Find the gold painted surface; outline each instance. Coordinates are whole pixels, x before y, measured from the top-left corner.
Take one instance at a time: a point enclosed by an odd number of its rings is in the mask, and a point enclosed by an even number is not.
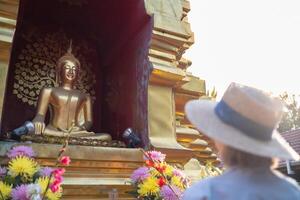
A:
[[[11,44],[6,42],[0,41],[0,61],[4,63],[7,63],[8,64],[10,56],[10,52]]]
[[[178,67],[184,70],[185,70],[192,65],[192,62],[191,61],[187,59],[182,57],[179,61],[179,63]]]
[[[206,148],[207,146],[208,148],[208,142],[202,139],[196,139],[196,140],[192,142],[189,144],[189,148],[196,150],[202,150]]]
[[[84,146],[70,145],[66,151],[66,155],[68,155],[74,159],[83,159],[97,161],[97,160],[102,161],[123,161],[142,162],[142,158],[143,154],[139,149],[129,148],[123,148],[101,147],[90,147]],[[39,158],[44,159],[42,158],[52,159],[56,158],[57,154],[61,147],[61,145],[51,144],[46,144],[48,145],[36,143],[29,144],[31,143],[24,143],[2,142],[0,140],[0,156],[6,155],[4,153],[12,147],[12,146],[17,144],[19,145],[23,144],[27,144],[31,146],[35,152],[37,152]]]
[[[163,30],[156,29],[154,26],[153,33],[153,37],[157,38],[159,40],[163,41],[168,44],[174,46],[178,48],[177,50],[177,54],[179,52],[182,47],[183,49],[184,44],[188,44],[190,45],[192,44],[190,40],[186,38],[175,35],[168,33]]]
[[[206,145],[195,143],[191,144],[196,140],[202,138],[201,136],[184,116],[184,106],[186,102],[193,99],[197,99],[206,94],[205,81],[199,78],[194,76],[186,70],[192,62],[182,57],[184,53],[194,42],[194,36],[188,21],[187,15],[190,10],[190,5],[188,0],[145,0],[145,6],[148,13],[154,16],[154,25],[149,55],[149,59],[152,63],[154,68],[150,77],[150,85],[148,90],[149,124],[149,133],[151,145],[155,148],[160,147],[166,149],[170,147],[180,149],[177,142],[186,147],[190,146],[195,149],[195,153],[199,154],[203,153],[205,157],[211,158],[207,155],[212,153],[208,151],[205,151]],[[177,155],[181,154],[180,150],[177,150]],[[175,123],[177,128],[175,130]]]
[[[153,65],[154,66],[163,66],[172,68],[176,68],[177,64],[177,61],[168,61],[164,59],[159,58],[151,56],[149,56],[149,60]]]
[[[176,140],[175,123],[174,93],[171,87],[181,85],[187,82],[186,78],[188,74],[185,70],[192,63],[183,59],[182,55],[187,48],[194,42],[194,37],[186,16],[190,9],[188,0],[145,0],[146,7],[148,12],[154,14],[154,27],[149,58],[152,63],[158,66],[165,66],[169,68],[180,68],[181,72],[178,73],[167,70],[154,70],[151,79],[151,83],[168,86],[156,90],[154,85],[149,85],[149,132],[151,143],[153,147],[168,154],[169,159],[178,162],[184,163],[190,156],[191,151],[178,144]],[[74,149],[70,146],[71,155],[75,157],[66,175],[69,185],[65,185],[65,189],[64,199],[99,199],[100,194],[102,199],[106,199],[107,195],[104,191],[116,187],[121,191],[125,190],[126,186],[114,184],[112,188],[109,182],[115,183],[119,181],[125,180],[133,169],[141,164],[141,155],[131,152],[107,148],[104,150],[91,148],[85,149],[79,146]],[[46,165],[53,163],[57,151],[60,146],[53,146],[49,147],[44,145],[40,147],[36,146],[37,150],[48,152],[41,155],[40,161]],[[7,14],[12,19],[16,19],[16,16],[10,15],[17,10],[10,10]],[[5,3],[12,4],[19,1],[10,0],[0,1]],[[76,179],[80,177],[84,178],[88,177],[92,182]],[[118,199],[131,199],[133,198],[123,196]],[[82,181],[91,185],[80,185],[81,180]],[[0,4],[0,17],[3,8]],[[96,177],[100,177],[100,179],[92,179]],[[83,194],[90,194],[88,197]],[[102,177],[107,179],[100,180]],[[154,128],[156,131],[152,132]],[[51,152],[54,152],[53,156]],[[135,160],[134,158],[140,158]]]
[[[171,43],[167,41],[165,37],[161,37],[155,34],[152,35],[151,44],[151,49],[154,49],[163,52],[165,52],[172,55],[177,55],[177,53],[179,50],[178,46]]]
[[[149,120],[149,135],[150,143],[155,149],[160,150],[167,153],[169,159],[176,160],[181,163],[185,162],[189,159],[190,151],[177,143],[176,139],[175,128],[175,120],[174,99],[172,89],[173,88],[153,85],[149,85],[148,94],[148,104]]]
[[[176,129],[177,141],[182,142],[192,142],[197,139],[199,138],[199,132],[197,130],[186,127],[181,126],[177,126]]]
[[[206,87],[205,80],[203,80],[197,77],[190,75],[188,76],[189,80],[189,81],[181,86],[181,87],[176,90],[177,91],[179,92],[188,94],[198,96],[198,98],[206,94]]]
[[[1,25],[0,32],[0,41],[6,42],[8,43],[12,43],[12,41],[15,29],[10,27],[9,28],[5,26]]]
[[[63,184],[64,191],[63,199],[108,199],[108,192],[115,188],[119,194],[119,199],[135,199],[126,193],[132,189],[128,181],[132,172],[143,164],[143,157],[142,152],[138,149],[132,149],[101,147],[92,147],[69,145],[65,154],[71,157],[72,161],[70,166],[66,167],[66,172]],[[37,160],[44,166],[53,166],[56,160],[56,157],[61,145],[48,144],[48,145],[35,143],[29,144],[25,145],[30,145],[37,154]],[[7,160],[3,159],[8,149],[17,144],[22,146],[22,143],[0,142],[0,164],[3,165]]]
[[[19,1],[17,0],[0,0],[0,129],[1,127],[2,113],[3,107],[4,97],[6,85],[7,75],[9,64],[10,54],[16,23],[17,14],[19,5]]]
[[[6,82],[7,75],[8,69],[8,62],[3,62],[1,59],[0,64],[0,128],[1,126],[2,112],[3,108],[4,98]],[[1,54],[3,51],[0,52]]]
[[[176,139],[174,123],[175,123],[174,116],[174,106],[172,89],[168,87],[159,86],[153,85],[149,85],[148,96],[148,102],[149,117],[151,120],[149,125],[150,139],[154,137],[164,137],[169,138]],[[166,134],[162,135],[161,132]]]
[[[176,131],[177,135],[177,141],[184,146],[193,150],[194,158],[201,159],[205,158],[209,158],[212,153],[211,149],[208,149],[208,144],[197,130],[192,127],[191,126],[190,122],[186,120],[184,112],[184,107],[187,102],[191,100],[198,99],[200,96],[205,94],[205,81],[193,76],[188,72],[186,78],[188,82],[175,89],[176,114],[177,120],[177,127]]]
[[[29,72],[25,66],[21,67],[25,70],[21,73],[18,68],[15,70],[17,75],[15,77],[18,82],[14,86],[15,90],[18,89],[28,95],[22,98],[23,99],[28,96],[33,97],[39,94],[39,100],[36,109],[36,114],[33,120],[35,134],[42,135],[40,134],[62,137],[66,137],[67,131],[71,137],[80,137],[90,139],[100,139],[106,141],[111,141],[111,136],[108,134],[97,134],[89,131],[93,123],[92,104],[92,100],[90,96],[84,92],[76,89],[77,82],[84,71],[80,71],[81,67],[82,67],[78,59],[72,54],[72,40],[70,46],[66,53],[58,59],[57,64],[52,69],[44,65],[43,68],[46,72],[42,71],[37,64],[32,65],[37,69]],[[37,84],[39,90],[39,86],[44,86],[38,79],[45,83],[45,81],[39,77],[43,75],[58,84],[56,87],[46,87],[41,90],[41,92],[36,92],[34,85],[25,82],[29,80]],[[52,114],[49,121],[49,124],[45,124],[46,115],[48,111]],[[56,80],[55,80],[45,75],[49,71],[56,75]],[[42,61],[48,62],[49,61],[36,58],[32,60],[34,62],[44,64]],[[30,54],[27,56],[18,56],[22,59],[21,63],[25,60],[30,60]],[[17,84],[25,85],[24,82],[29,89],[19,89],[21,87]],[[43,44],[33,43],[37,48]],[[40,47],[43,51],[47,51],[47,46],[44,48]],[[24,80],[20,80],[21,75],[25,76]],[[30,48],[28,48],[29,53],[31,53]],[[51,36],[49,40],[54,39]],[[91,75],[95,75],[90,72]],[[88,84],[94,84],[92,82]],[[87,87],[84,84],[83,87]]]
[[[29,32],[23,34],[25,38],[30,38],[30,42],[26,44],[17,57],[17,60],[15,65],[13,94],[25,103],[36,107],[41,90],[45,87],[50,87],[50,88],[58,86],[58,76],[56,68],[56,63],[62,54],[61,49],[66,49],[68,45],[69,41],[65,33],[61,31],[54,33],[49,33],[45,35],[36,30],[34,34]],[[80,42],[73,45],[73,53],[80,59],[81,65],[80,71],[76,85],[74,87],[82,92],[90,95],[95,100],[95,92],[94,87],[96,83],[96,78],[91,69],[92,67],[85,57],[82,52],[96,53],[83,41]],[[65,44],[65,46],[61,45]]]
[[[118,200],[130,200],[137,199],[126,193],[131,190],[133,189],[131,187],[127,187],[114,185],[101,185],[97,186],[85,185],[80,185],[72,186],[74,185],[71,186],[63,186],[64,188],[64,194],[62,199],[65,200],[65,199],[70,200],[109,200],[108,195],[108,193],[113,190],[111,189],[116,189],[118,193]]]
[[[187,20],[187,15],[190,10],[190,5],[189,1],[185,0],[180,1],[182,2],[183,10],[182,16],[183,14],[182,18],[183,20]]]
[[[172,86],[179,82],[183,80],[185,76],[185,74],[181,69],[173,67],[168,67],[156,65],[155,66],[154,64],[152,73],[150,77],[150,83],[152,84],[167,85]]]
[[[9,1],[4,1],[0,0],[0,41],[11,43],[14,33],[16,24],[16,20],[18,7],[18,1],[13,1],[7,2]]]
[[[16,20],[17,19],[17,15],[19,6],[19,0],[0,0],[0,16],[3,17]]]
[[[187,102],[191,100],[195,100],[199,98],[198,96],[188,94],[177,92],[175,92],[176,109],[176,112],[183,113],[184,113],[184,107]]]
[[[160,29],[172,34],[177,35],[188,38],[190,37],[190,32],[191,32],[189,27],[188,28],[185,26],[189,26],[186,21],[182,21],[183,13],[183,5],[181,1],[182,0],[145,0],[145,6],[147,11],[149,15],[153,14],[154,16],[154,26],[156,29]]]
[[[102,147],[112,147],[125,148],[126,144],[122,141],[114,140],[109,140],[109,141],[102,138],[92,137],[60,137],[47,135],[43,134],[44,135],[38,134],[33,134],[35,133],[31,134],[22,135],[20,141],[24,142],[29,141],[34,142],[32,143],[60,144],[64,144],[66,139],[68,140],[68,144],[73,145],[93,146]]]
[[[168,53],[167,52],[159,51],[154,49],[150,49],[149,52],[149,56],[155,57],[158,58],[162,58],[160,59],[165,60],[171,62],[176,59],[176,56]]]

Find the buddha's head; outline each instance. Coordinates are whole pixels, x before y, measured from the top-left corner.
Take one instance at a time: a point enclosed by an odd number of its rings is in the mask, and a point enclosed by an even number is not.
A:
[[[72,54],[72,49],[70,44],[70,47],[65,55],[64,55],[58,60],[57,67],[57,76],[59,81],[57,82],[62,83],[71,83],[71,84],[75,83],[78,78],[80,67],[80,63],[78,59]]]

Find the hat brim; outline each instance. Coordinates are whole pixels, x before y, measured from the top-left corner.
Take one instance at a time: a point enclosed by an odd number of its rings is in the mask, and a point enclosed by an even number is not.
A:
[[[291,159],[295,160],[299,160],[299,154],[292,149],[292,148],[276,130],[274,130],[271,141],[263,141],[252,138],[248,136],[241,131],[236,128],[225,123],[218,118],[214,111],[217,102],[206,100],[193,100],[186,103],[185,110],[187,117],[194,126],[202,133],[213,139],[231,147],[253,154],[265,157],[271,157],[285,159],[289,160]]]

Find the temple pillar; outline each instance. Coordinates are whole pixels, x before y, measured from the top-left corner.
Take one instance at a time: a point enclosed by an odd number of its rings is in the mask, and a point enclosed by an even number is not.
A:
[[[150,142],[152,147],[167,154],[168,160],[173,162],[184,163],[188,161],[191,151],[177,143],[176,139],[175,126],[175,118],[174,98],[172,88],[164,86],[154,85],[150,85],[148,90],[148,94],[149,122],[149,136]]]
[[[194,36],[188,21],[188,13],[190,10],[190,4],[188,0],[145,0],[145,6],[148,13],[153,15],[154,27],[153,26],[151,45],[149,51],[149,59],[153,66],[153,70],[150,78],[150,82],[148,90],[149,132],[150,145],[155,149],[168,154],[169,161],[174,161],[183,164],[187,162],[192,157],[204,162],[209,161],[217,163],[216,157],[210,143],[209,139],[205,137],[194,128],[186,118],[184,112],[184,106],[187,101],[206,96],[206,92],[205,81],[192,75],[187,68],[193,63],[182,56],[185,52],[194,42]]]
[[[3,111],[4,96],[6,85],[7,76],[10,58],[10,54],[12,46],[12,43],[16,26],[16,23],[18,11],[19,0],[0,0],[0,55],[0,128],[1,130],[2,109]]]
[[[189,2],[185,0],[145,0],[145,6],[148,13],[153,16],[154,28],[153,26],[151,45],[149,51],[149,59],[153,66],[153,70],[150,79],[148,91],[149,133],[150,145],[155,149],[167,153],[169,161],[185,164],[193,155],[192,150],[183,146],[178,143],[176,133],[176,89],[189,82],[188,73],[185,69],[192,63],[182,56],[186,49],[194,43],[193,33],[186,17],[189,10]]]
[[[210,98],[206,96],[205,81],[197,77],[190,75],[186,75],[189,81],[181,86],[176,88],[175,91],[176,126],[177,141],[182,145],[188,148],[193,150],[193,157],[198,159],[202,164],[207,163],[205,162],[210,161],[217,164],[219,162],[213,150],[212,145],[210,140],[199,132],[186,118],[184,111],[184,106],[188,101],[197,99],[202,98]]]

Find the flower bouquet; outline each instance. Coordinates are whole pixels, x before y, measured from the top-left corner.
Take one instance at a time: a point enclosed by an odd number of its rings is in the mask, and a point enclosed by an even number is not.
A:
[[[17,146],[9,150],[7,154],[8,159],[9,159],[7,167],[0,167],[0,200],[59,200],[62,195],[62,189],[61,184],[63,179],[62,176],[65,170],[61,168],[40,167],[34,158],[35,154],[31,147],[25,146]],[[64,165],[68,165],[70,161],[69,157],[65,156],[61,156],[62,152],[58,158],[60,164]]]
[[[143,150],[144,154],[145,165],[137,169],[132,173],[131,178],[132,183],[135,189],[133,192],[129,192],[139,199],[148,200],[178,200],[182,199],[182,195],[184,191],[189,185],[189,181],[182,172],[178,169],[170,165],[165,162],[165,155],[160,152],[156,151],[152,151],[144,152]]]

